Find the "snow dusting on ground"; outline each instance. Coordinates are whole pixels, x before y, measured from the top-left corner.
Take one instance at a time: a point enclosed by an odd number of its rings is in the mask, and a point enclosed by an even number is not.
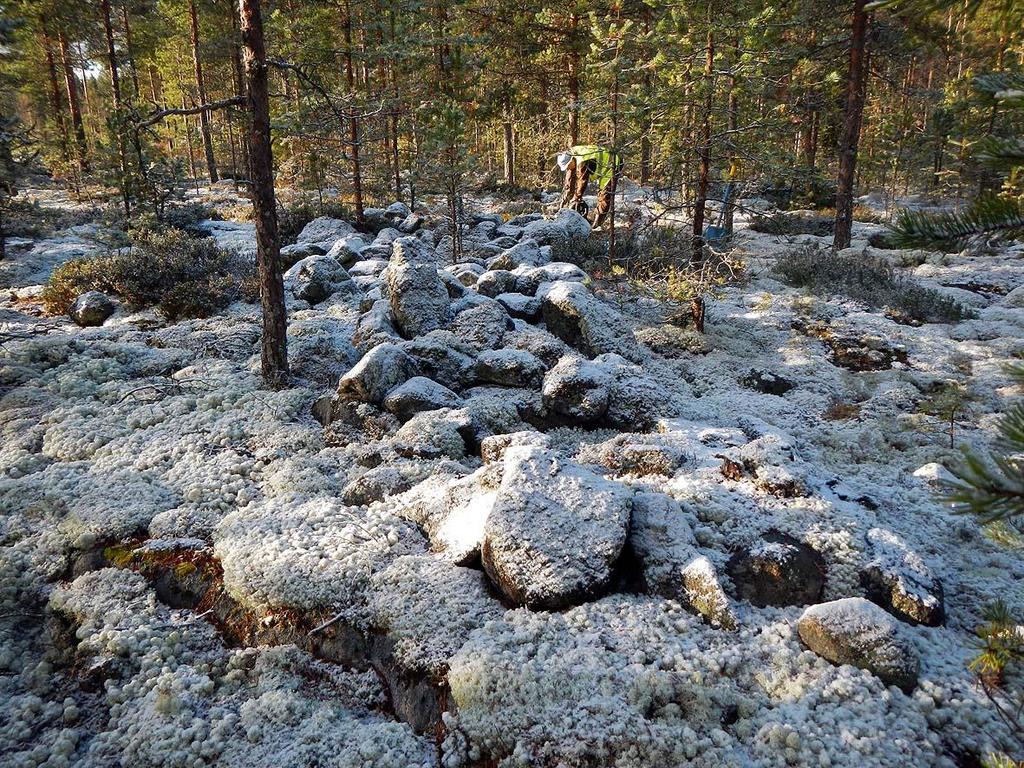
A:
[[[813,295],[778,282],[770,267],[812,236],[778,237],[738,227],[746,278],[709,304],[705,338],[667,323],[665,308],[556,260],[564,244],[586,236],[586,221],[501,217],[501,204],[483,199],[466,241],[475,255],[454,266],[442,221],[389,207],[382,233],[357,235],[342,221],[322,226],[305,241],[325,246],[288,276],[291,387],[271,392],[259,380],[257,305],[236,304],[214,317],[169,324],[153,310],[117,312],[98,328],[42,315],[38,288],[59,263],[101,250],[96,223],[13,245],[0,268],[0,761],[10,766],[619,766],[957,766],[1013,742],[967,668],[983,603],[1000,596],[1016,616],[1024,613],[1020,545],[989,536],[972,520],[951,515],[935,497],[936,481],[965,445],[986,446],[995,418],[1018,393],[1002,366],[1024,354],[1024,249],[1016,245],[978,256],[887,251],[866,246],[878,225],[856,224],[853,243],[975,310],[960,323],[907,325],[840,295]],[[925,405],[950,380],[964,386],[964,409],[953,427]],[[252,250],[252,226],[217,221],[210,231],[226,247]]]

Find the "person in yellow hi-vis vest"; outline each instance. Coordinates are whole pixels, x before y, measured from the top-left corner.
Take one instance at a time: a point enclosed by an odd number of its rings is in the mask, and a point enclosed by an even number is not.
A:
[[[594,228],[600,227],[608,214],[623,164],[622,157],[617,153],[599,145],[578,145],[558,154],[557,158],[558,166],[565,174],[565,178],[560,208],[570,207],[585,214],[587,205],[582,201],[591,177],[595,180],[598,186],[597,202],[593,220]]]

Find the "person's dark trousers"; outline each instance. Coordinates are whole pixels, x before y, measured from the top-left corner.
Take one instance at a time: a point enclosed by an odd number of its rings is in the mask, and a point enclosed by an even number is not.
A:
[[[598,192],[594,219],[593,224],[594,228],[598,228],[602,225],[608,214],[611,206],[612,200],[615,194],[618,180],[621,173],[622,165],[622,160],[617,160],[612,177],[608,184]]]
[[[583,198],[592,173],[597,165],[592,160],[579,164],[573,159],[566,171],[560,208],[572,207]]]

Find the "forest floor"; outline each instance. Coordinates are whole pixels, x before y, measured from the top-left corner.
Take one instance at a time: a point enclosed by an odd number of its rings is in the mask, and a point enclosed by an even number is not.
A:
[[[814,293],[782,283],[773,268],[804,243],[830,243],[831,237],[758,234],[741,217],[734,243],[745,274],[708,303],[705,335],[668,323],[673,310],[611,276],[588,280],[569,265],[518,269],[543,300],[529,307],[527,290],[511,320],[482,296],[481,263],[452,267],[437,236],[419,239],[450,275],[441,328],[404,342],[372,314],[400,259],[352,258],[343,286],[314,307],[287,291],[292,386],[271,392],[258,379],[258,305],[237,303],[212,318],[169,323],[154,310],[118,311],[98,328],[43,314],[39,288],[57,264],[102,250],[102,226],[90,222],[34,240],[12,242],[0,272],[0,762],[13,766],[827,766],[965,766],[1016,743],[968,669],[983,605],[998,596],[1016,616],[1024,614],[1022,536],[1010,525],[991,530],[949,512],[936,495],[936,484],[964,446],[986,447],[998,415],[1019,392],[1003,368],[1024,355],[1024,248],[1005,246],[976,255],[884,250],[866,245],[880,224],[855,223],[852,255],[866,253],[973,310],[960,322],[912,322],[837,293]],[[847,601],[836,641],[854,664],[835,665],[803,642],[797,626],[808,605],[867,595],[890,610],[879,617],[864,601]],[[223,245],[252,250],[251,225],[209,224]],[[467,242],[484,248],[504,217],[479,220]],[[410,357],[422,378],[380,410],[381,394],[408,379]],[[370,338],[396,350],[377,368],[362,360]],[[477,214],[507,213],[499,199],[478,198]],[[558,339],[540,320],[575,321]],[[390,252],[389,234],[370,248]],[[67,205],[49,192],[41,205]]]

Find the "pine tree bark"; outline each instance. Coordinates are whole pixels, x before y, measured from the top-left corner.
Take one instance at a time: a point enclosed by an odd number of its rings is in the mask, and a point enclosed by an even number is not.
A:
[[[710,179],[711,143],[711,112],[713,104],[714,42],[712,29],[709,25],[706,39],[704,76],[706,92],[699,150],[699,164],[697,193],[694,207],[692,237],[692,247],[694,256],[698,256],[704,245],[703,233],[706,203]]]
[[[194,72],[199,103],[206,104],[207,98],[200,54],[198,17],[195,0],[189,0],[190,25],[191,29],[191,44],[193,56]],[[209,179],[211,183],[216,183],[219,179],[213,148],[209,114],[206,110],[199,113],[202,138]]]
[[[579,144],[579,103],[580,81],[580,56],[576,48],[577,42],[576,38],[579,21],[578,14],[572,13],[570,20],[570,28],[568,74],[569,119],[568,130],[570,147]]]
[[[239,36],[238,19],[233,12],[230,12],[232,28],[231,58],[235,92],[237,96],[245,96],[245,86],[242,63],[241,47]],[[241,138],[240,145],[242,165],[245,170],[245,178],[250,178],[249,162],[247,142]]]
[[[838,250],[849,247],[851,241],[853,197],[860,132],[867,81],[866,40],[868,23],[867,0],[855,0],[852,20],[846,105],[842,138],[840,146],[839,169],[837,179],[836,212],[833,249]]]
[[[505,184],[510,188],[514,187],[516,182],[515,173],[515,164],[514,141],[513,124],[507,106],[502,123],[503,137],[503,167]]]
[[[140,85],[134,51],[127,1],[124,1],[121,7],[122,15],[122,20],[125,36],[126,53],[129,64],[133,87],[133,95],[136,100],[140,99],[141,95]]]
[[[351,161],[353,190],[356,220],[361,222],[364,218],[362,179],[360,161],[360,134],[358,117],[355,116],[354,103],[348,107],[352,112],[349,118],[349,146]],[[350,96],[355,97],[355,80],[353,63],[352,36],[352,15],[350,1],[346,0],[345,5],[345,24],[344,29],[345,51],[345,67],[346,79]]]
[[[40,22],[42,42],[47,65],[47,69],[50,89],[48,96],[53,117],[57,125],[61,141],[61,151],[65,161],[70,160],[70,153],[69,140],[60,89],[58,81],[55,60],[53,54],[53,43],[51,39],[44,19],[40,16]]]
[[[252,188],[252,198],[257,244],[257,268],[260,287],[262,313],[261,365],[264,380],[269,386],[278,387],[285,383],[289,374],[287,357],[286,320],[283,279],[280,268],[280,247],[274,186],[269,107],[268,78],[260,0],[239,0],[240,25],[246,88],[247,109],[250,119],[248,139]]]
[[[101,15],[103,24],[111,87],[114,114],[113,127],[118,154],[121,194],[126,218],[131,218],[131,204],[128,183],[129,183],[124,132],[119,70],[114,42],[111,14],[111,5],[110,0],[101,0]]]
[[[76,148],[76,158],[80,173],[90,170],[84,126],[78,94],[76,78],[70,57],[68,42],[65,32],[61,29],[58,33],[58,40],[62,66],[64,73],[66,93],[69,110],[71,116]]]

